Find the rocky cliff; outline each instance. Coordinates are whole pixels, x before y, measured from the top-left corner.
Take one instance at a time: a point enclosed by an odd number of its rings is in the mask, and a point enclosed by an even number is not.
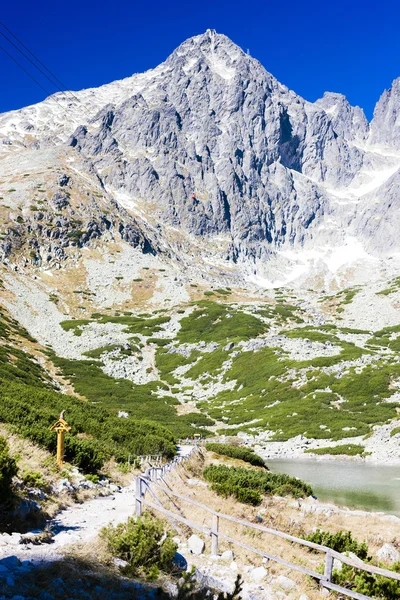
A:
[[[352,107],[343,95],[330,93],[311,104],[278,82],[257,60],[249,56],[226,37],[209,30],[204,34],[187,40],[157,69],[94,89],[77,92],[74,96],[57,94],[39,104],[0,116],[2,142],[0,164],[2,198],[1,215],[3,238],[0,244],[3,260],[9,260],[17,249],[24,260],[52,265],[105,234],[107,239],[122,239],[146,251],[163,252],[184,261],[189,254],[209,257],[247,272],[267,273],[271,258],[302,256],[305,261],[325,260],[337,249],[349,248],[349,260],[367,256],[381,256],[398,251],[398,184],[400,161],[400,78],[380,98],[370,125],[360,107]]]

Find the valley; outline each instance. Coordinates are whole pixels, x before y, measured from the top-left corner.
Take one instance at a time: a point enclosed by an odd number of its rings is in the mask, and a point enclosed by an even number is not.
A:
[[[4,304],[14,318],[28,329],[38,342],[35,349],[48,377],[57,377],[59,389],[134,420],[151,419],[169,427],[178,437],[192,437],[197,431],[206,436],[238,436],[265,457],[306,456],[314,449],[329,454],[339,445],[350,444],[357,448],[355,455],[370,461],[398,461],[400,364],[397,353],[397,299],[400,295],[395,278],[381,279],[367,286],[359,284],[330,293],[291,288],[265,290],[250,283],[238,288],[226,276],[225,287],[204,278],[194,278],[177,270],[173,262],[144,254],[124,244],[101,247],[83,253],[74,266],[50,272],[39,268],[30,273],[3,273]],[[375,329],[365,328],[369,310],[376,313]]]
[[[356,551],[372,564],[398,571],[398,474],[400,466],[400,194],[400,77],[380,96],[371,122],[341,94],[330,92],[311,103],[283,85],[256,60],[223,35],[209,29],[203,34],[187,39],[158,67],[97,88],[56,94],[35,105],[0,115],[0,525],[0,545],[20,558],[2,567],[10,595],[25,557],[59,561],[54,570],[68,568],[78,589],[95,555],[95,571],[125,594],[153,595],[154,588],[124,582],[121,574],[135,575],[133,544],[139,528],[145,546],[157,534],[173,558],[176,548],[194,560],[192,564],[212,578],[220,556],[194,558],[186,534],[175,543],[167,526],[152,518],[127,521],[138,489],[131,483],[151,454],[165,464],[198,437],[206,448],[170,479],[182,493],[208,501],[214,509],[272,525],[307,539],[326,539],[342,551]],[[311,578],[287,582],[286,572],[258,566],[245,553],[237,554],[245,579],[247,598],[269,598],[320,599],[324,594]],[[354,567],[340,565],[332,577],[357,591],[383,590],[389,600],[398,594],[397,573],[390,583],[378,577],[354,582]],[[55,467],[56,438],[50,427],[64,414],[71,428],[66,437],[63,469]],[[62,507],[68,533],[57,531],[57,552],[42,545],[54,542],[52,528]],[[234,566],[219,566],[233,590],[237,567],[229,543],[225,549]],[[57,553],[67,541],[86,542],[67,558]],[[154,572],[139,564],[141,580],[161,575],[155,562]],[[307,549],[296,557],[322,569]],[[33,586],[35,564],[25,565]],[[368,558],[363,529],[375,556]],[[105,597],[95,587],[88,600]],[[117,527],[100,532],[110,519]],[[126,538],[129,550],[116,552]],[[261,581],[253,581],[253,571],[261,571]],[[39,538],[23,540],[26,530]],[[17,579],[25,595],[29,585]],[[49,600],[65,596],[55,590]],[[39,563],[42,573],[53,567]]]

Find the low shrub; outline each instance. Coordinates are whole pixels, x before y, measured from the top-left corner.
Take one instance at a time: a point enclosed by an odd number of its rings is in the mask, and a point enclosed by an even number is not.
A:
[[[162,520],[154,518],[147,512],[141,517],[135,519],[130,517],[126,523],[115,526],[110,525],[102,531],[102,536],[106,541],[110,552],[115,556],[129,563],[128,567],[124,568],[124,574],[135,575],[142,572],[149,578],[153,579],[158,575],[158,571],[171,572],[173,565],[173,559],[178,546],[173,542],[171,534]]]
[[[43,477],[41,473],[37,471],[32,471],[30,470],[23,473],[21,477],[24,484],[28,487],[32,487],[42,489],[46,488],[47,486],[46,482]]]
[[[365,571],[359,570],[342,563],[342,568],[333,572],[332,582],[336,584],[350,589],[371,598],[390,600],[398,600],[400,597],[400,582],[380,575],[375,576]],[[400,562],[391,566],[390,569],[400,574]]]
[[[352,537],[351,532],[342,530],[334,534],[328,531],[318,529],[304,539],[314,543],[328,547],[338,552],[352,552],[358,556],[361,560],[365,560],[368,555],[368,547],[365,542],[360,543]]]
[[[11,486],[13,477],[17,474],[18,470],[16,459],[10,456],[8,444],[5,438],[0,435],[0,502],[7,500],[11,494]]]
[[[324,447],[316,449],[309,449],[304,452],[309,453],[320,455],[341,455],[356,456],[358,455],[363,457],[369,455],[365,451],[365,447],[361,445],[353,444],[345,444],[332,447]]]
[[[252,449],[243,447],[226,444],[214,443],[207,443],[205,448],[209,451],[225,456],[242,460],[254,466],[265,467],[265,463],[263,459],[256,454],[254,452]]]
[[[398,600],[400,597],[400,582],[380,575],[376,576],[363,570],[354,568],[342,562],[341,568],[333,570],[332,582],[336,584],[371,598],[375,598],[385,600]],[[353,538],[350,531],[340,531],[334,534],[330,532],[317,529],[318,530],[305,538],[309,541],[329,547],[338,552],[352,552],[357,555],[360,559],[368,563],[376,564],[369,555],[368,545],[364,542],[359,542]],[[379,566],[400,574],[400,561],[388,567],[379,563]]]
[[[203,475],[206,480],[212,483],[211,488],[218,494],[225,497],[234,496],[238,501],[254,505],[260,504],[262,500],[262,495],[290,495],[294,497],[303,497],[312,495],[312,490],[309,485],[293,477],[283,474],[276,474],[268,472],[243,468],[228,467],[223,465],[212,465],[204,469]]]

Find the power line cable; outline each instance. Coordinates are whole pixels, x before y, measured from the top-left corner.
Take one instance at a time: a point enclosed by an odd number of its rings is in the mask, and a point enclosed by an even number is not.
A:
[[[28,55],[23,52],[13,41],[2,32],[0,30],[0,35],[1,35],[19,52],[43,75],[47,78],[49,82],[61,92],[65,94],[64,90],[59,87],[57,83],[56,83],[39,67],[30,59]]]
[[[90,113],[80,99],[71,91],[67,87],[40,59],[11,31],[4,23],[0,21],[0,25],[7,30],[30,55],[49,73],[54,80],[53,80],[39,67],[11,40],[2,32],[0,32],[3,37],[17,49],[35,68],[47,78],[52,85],[53,85],[62,93],[68,98],[67,94],[70,94],[82,107],[85,111],[88,116],[91,117]],[[60,88],[58,84],[54,82],[57,81],[62,85],[64,89]]]
[[[68,86],[59,79],[40,59],[20,40],[4,23],[0,21],[0,25],[6,29],[18,42],[41,66],[52,76],[54,80],[55,80],[77,100],[80,102],[79,98],[74,95],[72,91],[69,90]],[[57,85],[53,83],[59,89],[60,89]],[[35,64],[34,67],[38,68]],[[4,33],[1,35],[5,35]],[[59,90],[62,91],[64,90]]]
[[[0,49],[4,51],[9,57],[12,60],[38,85],[49,97],[53,100],[68,114],[68,112],[58,101],[51,92],[50,92],[45,88],[26,70],[4,47],[0,45]]]

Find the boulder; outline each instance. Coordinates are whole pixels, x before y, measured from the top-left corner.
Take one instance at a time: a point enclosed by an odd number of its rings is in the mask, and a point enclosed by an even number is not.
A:
[[[344,556],[346,556],[354,561],[358,563],[363,564],[363,561],[354,553],[350,551],[341,553]],[[333,562],[333,569],[336,570],[340,571],[342,568],[343,563],[338,559],[335,558]]]
[[[128,566],[129,564],[130,563],[126,561],[116,557],[113,557],[112,562],[119,568],[124,568]]]
[[[296,588],[296,585],[294,581],[287,577],[283,575],[279,575],[276,580],[276,584],[281,588],[287,592],[288,592]]]
[[[265,579],[268,574],[268,571],[262,566],[252,569],[249,573],[249,578],[252,582],[256,583],[260,583]]]
[[[392,544],[386,543],[377,551],[376,555],[379,559],[385,562],[392,563],[390,564],[400,561],[400,553]]]
[[[189,549],[191,553],[197,555],[201,555],[204,551],[205,547],[205,543],[204,542],[200,537],[196,535],[193,535],[189,538],[188,543]]]
[[[222,560],[232,562],[234,559],[234,552],[231,550],[227,550],[222,553],[221,558]]]
[[[8,569],[12,569],[21,565],[21,561],[15,556],[11,555],[13,556],[8,556],[0,560],[0,566],[5,567]]]

